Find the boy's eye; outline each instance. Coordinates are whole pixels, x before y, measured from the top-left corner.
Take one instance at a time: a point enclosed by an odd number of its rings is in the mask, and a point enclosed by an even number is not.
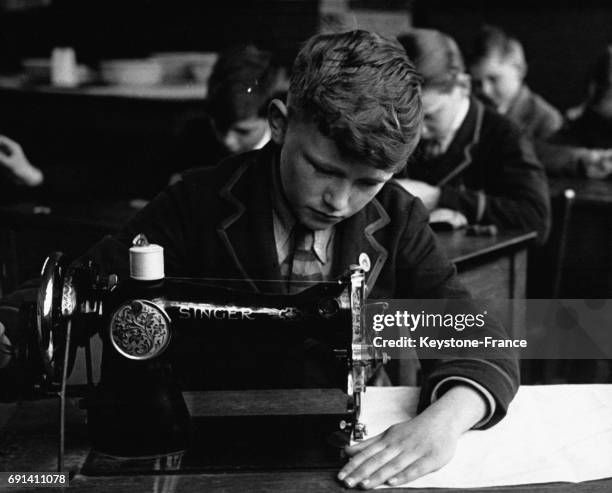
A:
[[[253,131],[250,129],[240,128],[236,128],[235,130],[239,135],[244,136],[248,135]]]
[[[358,186],[362,188],[373,188],[381,184],[379,182],[361,181],[362,182],[358,182]]]
[[[332,175],[334,174],[333,171],[327,169],[317,165],[315,163],[311,162],[309,162],[313,169],[319,173],[327,175]]]

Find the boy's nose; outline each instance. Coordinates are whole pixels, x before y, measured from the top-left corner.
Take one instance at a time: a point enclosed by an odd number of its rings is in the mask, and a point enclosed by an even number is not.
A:
[[[223,143],[228,150],[233,153],[239,152],[240,144],[239,139],[235,132],[229,131],[224,135],[223,139]]]
[[[323,197],[324,202],[331,212],[337,212],[347,210],[351,193],[351,187],[347,180],[337,180],[332,183],[326,190]]]

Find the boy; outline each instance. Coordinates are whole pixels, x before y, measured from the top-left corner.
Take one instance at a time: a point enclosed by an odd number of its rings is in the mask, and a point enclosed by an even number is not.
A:
[[[89,253],[96,262],[121,274],[125,273],[127,250],[135,233],[144,233],[150,241],[163,245],[168,276],[246,279],[253,291],[263,290],[261,280],[328,280],[343,274],[362,252],[369,256],[372,267],[366,279],[370,298],[453,298],[469,296],[456,279],[455,270],[441,252],[427,223],[427,215],[420,201],[389,181],[402,168],[418,142],[422,120],[419,77],[401,47],[395,42],[361,30],[338,34],[314,36],[305,44],[295,62],[287,104],[275,99],[268,110],[272,142],[260,150],[228,158],[217,167],[190,173],[151,202],[115,237],[107,238]],[[423,360],[424,377],[418,417],[390,428],[384,433],[345,450],[352,458],[337,476],[348,486],[370,487],[407,482],[442,466],[452,458],[459,436],[468,429],[490,427],[502,418],[518,386],[517,362],[503,356],[490,362],[477,359]],[[500,328],[487,327],[491,336],[504,337]],[[294,262],[293,250],[302,250],[301,262]],[[285,290],[285,283],[276,283],[277,290]]]
[[[506,116],[518,125],[520,129],[533,139],[547,139],[562,127],[563,119],[559,111],[538,95],[532,92],[524,81],[527,71],[527,65],[522,45],[518,40],[507,35],[501,29],[486,25],[481,30],[474,43],[469,66],[476,90],[494,105],[498,112]]]
[[[234,154],[262,148],[270,139],[270,130],[267,118],[267,106],[272,99],[285,94],[288,82],[283,68],[276,63],[271,52],[260,50],[251,44],[234,48],[222,54],[215,65],[208,83],[208,92],[205,106],[206,118],[195,118],[187,121],[178,132],[178,139],[175,157],[178,156],[176,166],[181,171],[195,167],[217,164],[221,159]]]
[[[498,28],[485,25],[474,42],[470,58],[470,72],[475,83],[477,93],[485,99],[493,103],[498,112],[511,120],[533,141],[535,149],[547,172],[552,175],[586,176],[590,178],[605,179],[612,173],[612,153],[609,142],[603,145],[583,142],[573,143],[564,139],[566,132],[562,128],[564,123],[560,112],[528,87],[524,81],[527,71],[527,64],[521,43]]]
[[[549,200],[545,174],[530,144],[511,122],[493,112],[471,97],[470,79],[466,73],[462,57],[454,40],[439,31],[416,29],[398,39],[424,78],[423,91],[424,119],[423,140],[413,162],[409,163],[404,174],[400,176],[399,183],[410,192],[420,197],[430,210],[439,209],[431,215],[434,221],[439,211],[457,211],[460,224],[492,224],[500,228],[533,230],[539,233],[539,241],[545,241],[549,226]]]

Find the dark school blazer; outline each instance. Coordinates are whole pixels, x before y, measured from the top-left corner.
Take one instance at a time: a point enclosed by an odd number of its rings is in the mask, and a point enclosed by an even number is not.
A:
[[[511,121],[487,108],[477,100],[471,99],[467,115],[445,153],[430,159],[424,159],[419,147],[401,175],[441,187],[441,194],[438,207],[458,210],[466,217],[469,223],[494,224],[501,228],[531,230],[538,232],[540,242],[545,242],[550,225],[550,207],[547,180],[542,165],[536,156],[531,143]]]
[[[198,170],[188,174],[179,182],[165,190],[127,224],[119,234],[103,239],[87,255],[109,271],[125,275],[127,270],[128,249],[135,234],[144,233],[150,241],[164,246],[166,272],[168,276],[243,279],[248,290],[263,291],[265,286],[257,280],[281,279],[273,230],[272,203],[270,189],[278,148],[272,142],[260,150],[242,154],[222,161],[217,167]],[[332,276],[341,276],[358,258],[361,252],[367,253],[373,265],[366,278],[370,299],[391,298],[416,298],[427,299],[468,298],[469,294],[457,280],[455,268],[442,252],[428,223],[428,215],[422,203],[392,182],[386,184],[375,198],[356,214],[336,226]],[[485,427],[491,426],[503,417],[518,387],[519,381],[517,361],[501,353],[499,359],[421,360],[423,380],[419,410],[429,405],[432,390],[438,382],[451,375],[472,379],[490,391],[496,402],[495,414]],[[482,329],[492,337],[503,337],[504,329],[492,322]]]

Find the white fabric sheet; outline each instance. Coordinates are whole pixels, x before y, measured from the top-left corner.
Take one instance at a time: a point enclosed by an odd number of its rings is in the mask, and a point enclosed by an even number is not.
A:
[[[403,486],[412,488],[441,487],[468,488],[552,482],[577,482],[612,477],[612,385],[553,385],[549,386],[522,386],[512,403],[506,418],[489,430],[468,432],[461,437],[456,454],[449,464],[437,471]],[[374,436],[393,424],[409,419],[415,415],[419,389],[406,387],[369,387],[363,397],[362,420],[368,426],[368,437]]]

